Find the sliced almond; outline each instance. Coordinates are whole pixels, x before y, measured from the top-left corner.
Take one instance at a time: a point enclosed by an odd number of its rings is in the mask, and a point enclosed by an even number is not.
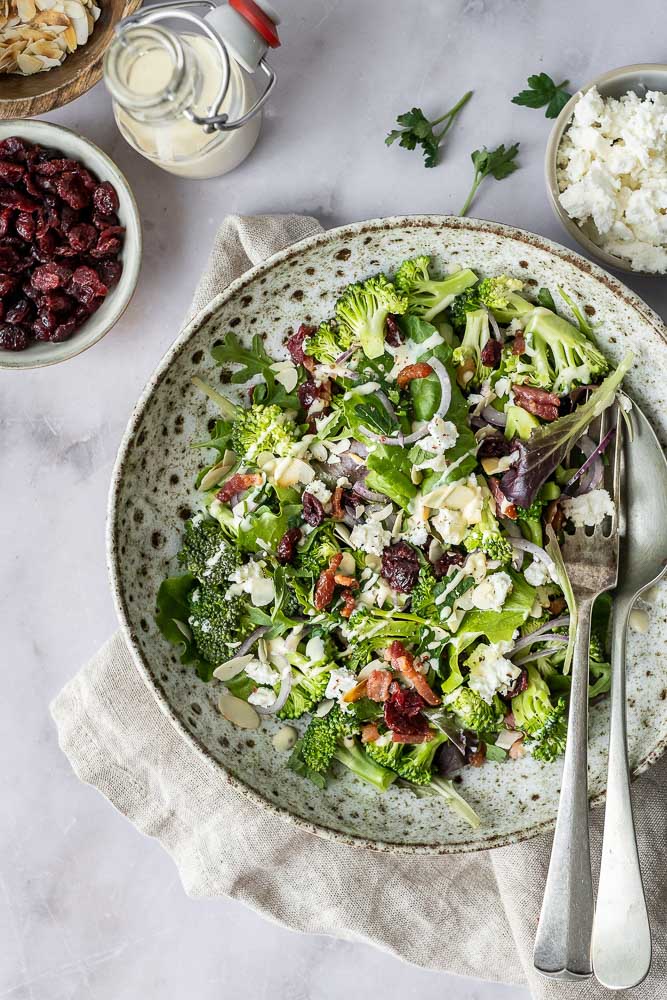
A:
[[[36,16],[36,8],[34,0],[17,0],[16,7],[19,18],[24,22],[29,22]]]
[[[285,725],[273,736],[272,741],[274,748],[279,752],[286,752],[292,749],[296,743],[298,738],[298,732],[293,726]]]
[[[30,75],[42,71],[43,66],[40,60],[30,54],[23,52],[17,57],[17,64],[19,68],[24,75]]]
[[[71,24],[63,34],[63,38],[66,44],[67,49],[69,53],[74,52],[77,46],[76,34],[73,26]]]
[[[240,656],[236,656],[221,664],[214,670],[213,675],[216,679],[223,681],[230,680],[240,674],[251,661],[255,657],[251,654]]]
[[[245,701],[229,693],[226,693],[220,696],[218,703],[218,708],[221,715],[233,724],[243,729],[255,729],[259,727],[260,723],[260,717],[253,707]]]

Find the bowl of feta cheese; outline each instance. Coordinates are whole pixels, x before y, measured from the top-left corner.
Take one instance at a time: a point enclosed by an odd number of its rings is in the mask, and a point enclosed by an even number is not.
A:
[[[667,64],[639,64],[610,71],[595,79],[572,97],[555,122],[547,147],[545,165],[547,187],[553,209],[569,233],[587,252],[610,268],[627,273],[654,275],[667,273]]]

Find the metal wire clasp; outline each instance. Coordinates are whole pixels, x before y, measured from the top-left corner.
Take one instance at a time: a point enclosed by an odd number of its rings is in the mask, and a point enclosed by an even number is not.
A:
[[[207,23],[205,18],[184,8],[204,7],[213,10],[217,5],[209,0],[183,0],[183,2],[175,2],[159,3],[131,15],[118,22],[115,31],[120,37],[126,28],[141,24],[153,24],[158,21],[170,19],[177,19],[189,22],[200,28],[214,44],[222,65],[222,79],[215,97],[204,116],[197,115],[192,107],[185,108],[182,114],[208,134],[214,131],[232,131],[242,127],[261,110],[276,83],[277,75],[263,57],[258,65],[267,78],[265,89],[251,108],[243,116],[230,121],[227,114],[219,113],[226,95],[230,81],[230,59],[227,47],[221,35]]]

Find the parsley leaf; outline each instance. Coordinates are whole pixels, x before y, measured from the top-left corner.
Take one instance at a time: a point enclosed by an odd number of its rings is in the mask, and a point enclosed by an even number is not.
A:
[[[431,121],[424,114],[420,108],[414,107],[408,112],[402,114],[397,117],[397,123],[401,128],[392,130],[385,139],[386,145],[390,145],[398,140],[400,146],[407,149],[412,150],[420,146],[424,157],[424,166],[433,168],[437,163],[439,147],[460,111],[469,100],[473,91],[469,91],[448,111],[442,116]],[[444,127],[439,131],[435,131],[435,127],[445,122]]]
[[[512,99],[512,103],[521,106],[537,109],[546,106],[545,114],[547,118],[556,118],[572,96],[565,88],[569,84],[568,79],[557,85],[546,72],[528,77],[528,89],[523,90]]]
[[[466,215],[478,188],[483,179],[489,175],[500,181],[507,177],[517,169],[519,165],[515,161],[519,147],[519,143],[515,143],[506,150],[503,143],[494,150],[490,151],[485,147],[472,153],[471,158],[475,171],[472,188],[460,213],[461,217]]]

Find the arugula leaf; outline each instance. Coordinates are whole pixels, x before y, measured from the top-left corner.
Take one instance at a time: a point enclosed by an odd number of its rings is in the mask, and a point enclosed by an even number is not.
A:
[[[485,635],[491,643],[512,640],[514,631],[525,622],[535,602],[536,590],[525,581],[524,577],[510,570],[509,574],[512,580],[513,587],[500,611],[486,611],[474,610],[467,613],[459,626],[458,634],[465,635],[470,632]]]
[[[548,74],[542,72],[528,77],[528,87],[512,98],[512,103],[521,106],[537,109],[546,106],[545,117],[550,118],[556,118],[572,96],[565,88],[569,83],[568,79],[557,85]]]
[[[257,375],[263,377],[263,383],[258,384],[253,391],[253,402],[275,403],[284,407],[298,409],[299,403],[296,393],[288,394],[282,385],[276,382],[275,374],[270,366],[275,362],[267,353],[260,334],[254,335],[250,348],[245,348],[233,332],[227,332],[222,343],[211,349],[211,356],[218,365],[229,365],[240,366],[231,376],[231,384],[244,384]]]
[[[551,291],[545,287],[541,287],[538,292],[536,297],[538,304],[556,313],[556,306]]]
[[[191,573],[165,579],[160,585],[157,596],[157,609],[155,620],[160,632],[170,644],[180,648],[180,663],[194,665],[200,678],[205,681],[210,681],[215,665],[211,664],[199,655],[188,625],[189,609],[188,596],[196,584],[196,579]]]
[[[507,177],[517,169],[519,165],[515,161],[519,147],[519,143],[515,143],[506,150],[503,143],[494,150],[489,150],[485,147],[475,151],[470,155],[475,171],[472,187],[459,215],[465,216],[483,179],[488,176],[492,176],[497,180],[501,180]]]
[[[412,150],[420,146],[424,156],[424,166],[430,168],[437,164],[439,147],[459,113],[472,96],[472,91],[468,91],[448,112],[433,120],[427,119],[421,108],[414,107],[408,112],[402,114],[397,117],[397,124],[401,127],[390,132],[385,139],[385,143],[389,146],[398,140],[400,146],[407,149]],[[444,122],[444,127],[439,131],[434,131],[435,127]]]
[[[416,496],[417,488],[412,482],[411,477],[412,464],[405,449],[397,446],[391,446],[377,445],[373,451],[368,454],[367,463],[369,472],[365,482],[369,489],[383,493],[402,508],[407,510],[411,499]]]

